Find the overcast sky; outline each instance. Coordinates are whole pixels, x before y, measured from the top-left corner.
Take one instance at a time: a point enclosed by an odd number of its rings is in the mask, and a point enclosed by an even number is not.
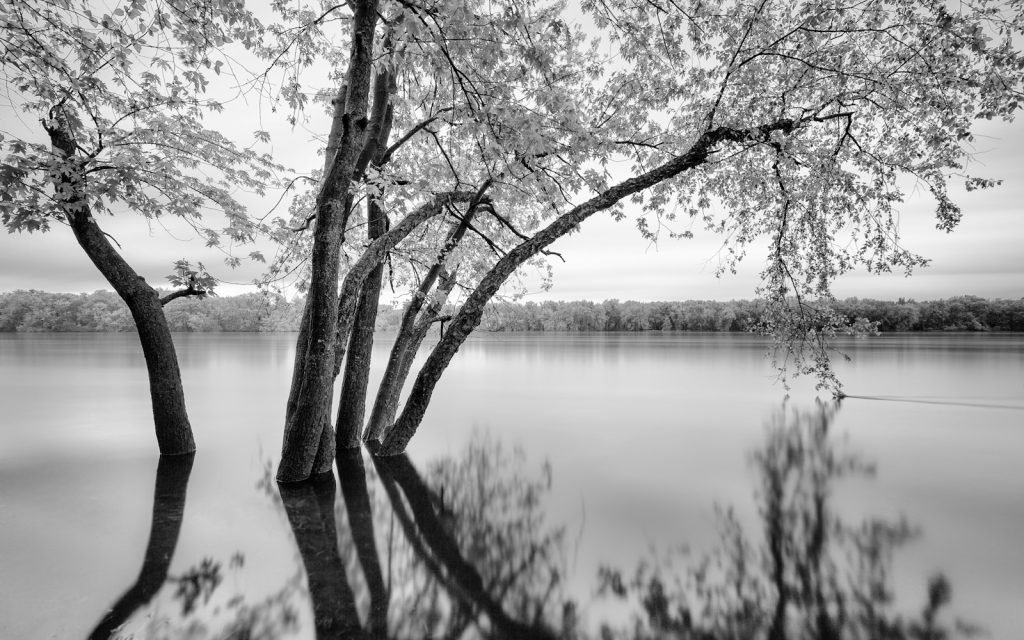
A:
[[[977,141],[977,165],[970,168],[972,174],[1005,180],[999,188],[968,193],[957,185],[950,191],[965,213],[962,224],[952,235],[936,230],[931,200],[925,195],[912,197],[903,208],[901,223],[904,246],[933,260],[931,266],[906,279],[901,273],[879,277],[856,272],[843,277],[835,286],[837,296],[931,299],[966,294],[995,298],[1024,298],[1024,217],[1020,216],[1024,195],[1024,122],[1008,124],[984,123]],[[756,249],[750,252],[738,275],[714,277],[721,238],[694,226],[692,240],[665,239],[655,246],[642,239],[630,221],[615,222],[606,214],[598,214],[581,225],[581,231],[558,241],[552,248],[565,256],[566,264],[555,261],[554,287],[545,293],[535,277],[527,299],[634,299],[638,300],[733,299],[753,298],[764,255]],[[219,290],[223,296],[254,290],[248,283],[259,273],[260,264],[233,271],[224,265],[222,255],[205,248],[192,231],[168,221],[147,221],[136,215],[100,218],[101,227],[119,242],[128,261],[152,284],[162,287],[175,259],[202,261],[213,274],[226,282]],[[68,228],[56,226],[48,233],[11,235],[0,229],[0,290],[29,289],[69,292],[86,292],[110,288],[81,251]],[[257,128],[273,129],[275,154],[280,161],[301,171],[309,170],[311,153],[320,147],[308,130],[236,121],[223,124],[247,135]],[[22,127],[11,110],[0,107],[3,129],[8,132]],[[277,196],[273,195],[265,201],[251,200],[251,214],[261,216],[268,212]],[[326,119],[315,119],[308,125],[311,131],[327,130]]]

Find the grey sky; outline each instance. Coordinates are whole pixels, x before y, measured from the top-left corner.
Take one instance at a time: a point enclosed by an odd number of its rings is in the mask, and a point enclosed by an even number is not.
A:
[[[1024,218],[1020,215],[1024,196],[1024,123],[982,123],[976,145],[976,165],[969,167],[971,173],[1004,180],[999,188],[968,193],[955,184],[951,193],[964,210],[964,221],[952,235],[936,230],[929,197],[916,194],[904,205],[901,222],[904,246],[933,260],[931,266],[906,279],[901,273],[876,277],[856,272],[841,278],[834,289],[838,296],[930,299],[965,294],[1007,298],[1024,298]],[[582,224],[581,231],[558,241],[554,246],[568,262],[554,261],[555,277],[551,291],[541,291],[538,277],[524,276],[531,289],[527,299],[623,299],[656,300],[753,298],[764,253],[752,247],[738,275],[714,276],[721,239],[695,226],[693,240],[663,240],[655,246],[641,238],[630,221],[615,222],[606,214],[598,215]],[[194,233],[171,220],[152,222],[130,215],[99,219],[101,226],[122,245],[126,258],[152,284],[162,286],[174,260],[202,261],[214,275],[230,283],[221,287],[222,295],[254,290],[248,283],[259,274],[260,264],[232,271],[223,264],[223,255],[204,247]],[[76,244],[68,228],[56,226],[48,234],[0,234],[0,291],[32,288],[53,291],[86,292],[109,287]],[[320,146],[311,132],[327,131],[326,117],[314,106],[306,114],[310,121],[303,128],[291,129],[254,105],[244,107],[253,118],[239,120],[236,111],[211,125],[223,127],[225,134],[243,139],[257,129],[272,130],[275,159],[302,172],[315,165],[313,154]],[[35,124],[0,106],[1,129],[8,132]],[[262,216],[274,205],[275,194],[262,201],[246,199],[253,215]],[[263,247],[269,258],[273,248]]]

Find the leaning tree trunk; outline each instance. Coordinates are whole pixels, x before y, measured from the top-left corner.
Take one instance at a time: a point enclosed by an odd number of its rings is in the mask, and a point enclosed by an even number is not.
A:
[[[773,131],[789,135],[797,126],[797,121],[781,119],[759,126],[741,129],[722,126],[704,131],[686,153],[676,157],[653,169],[615,185],[562,215],[501,258],[484,277],[467,299],[451,322],[450,327],[432,351],[420,371],[400,416],[388,431],[383,443],[373,451],[375,455],[389,456],[402,454],[421,423],[435,387],[449,363],[468,336],[480,323],[486,304],[516,269],[556,240],[577,228],[581,222],[598,212],[609,208],[622,199],[704,164],[715,147],[724,142],[759,144],[770,142]]]
[[[387,427],[393,422],[399,405],[400,395],[406,381],[416,354],[427,334],[431,325],[436,321],[444,304],[457,282],[454,274],[444,273],[438,286],[435,298],[422,313],[418,313],[420,306],[411,301],[405,311],[399,332],[391,352],[383,378],[379,387],[364,440],[371,451],[379,447],[385,436]]]
[[[177,356],[159,296],[114,248],[93,217],[82,191],[84,186],[80,171],[71,167],[76,159],[76,146],[69,132],[61,126],[48,130],[54,148],[69,161],[69,166],[58,178],[58,193],[62,195],[65,215],[79,245],[107,281],[127,304],[136,325],[147,367],[154,424],[160,453],[166,455],[193,453],[196,447],[187,413]]]
[[[429,328],[456,283],[454,276],[445,272],[445,262],[451,252],[461,241],[471,224],[472,219],[482,204],[483,193],[491,184],[487,180],[470,203],[466,213],[452,229],[434,262],[404,310],[398,334],[392,348],[383,378],[378,389],[365,439],[371,449],[377,447],[384,436],[384,432],[393,420],[398,408],[400,394],[411,367],[412,361]],[[437,279],[441,278],[437,296],[421,316],[420,312]]]

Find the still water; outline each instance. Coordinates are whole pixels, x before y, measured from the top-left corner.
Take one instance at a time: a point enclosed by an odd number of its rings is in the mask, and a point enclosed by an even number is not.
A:
[[[798,381],[787,399],[754,336],[715,334],[509,334],[477,336],[464,346],[446,374],[408,456],[380,465],[365,457],[349,458],[340,480],[282,491],[272,482],[295,341],[287,334],[189,334],[176,336],[199,453],[193,459],[157,460],[143,363],[135,335],[0,334],[0,638],[602,637],[689,637],[790,637],[919,637],[938,628],[981,627],[994,639],[1024,639],[1024,335],[886,336],[843,344],[854,360],[837,365],[850,397],[839,405],[815,400],[812,385]],[[387,336],[379,337],[376,363],[385,361]]]

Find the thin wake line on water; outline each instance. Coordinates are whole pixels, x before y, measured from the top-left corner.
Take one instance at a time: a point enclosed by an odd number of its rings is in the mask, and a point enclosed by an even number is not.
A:
[[[1002,409],[1020,411],[1024,411],[1024,405],[1012,404],[1003,404],[983,402],[975,402],[960,400],[945,400],[931,399],[927,397],[872,396],[843,394],[840,399],[856,399],[920,404],[928,404],[979,408]]]

